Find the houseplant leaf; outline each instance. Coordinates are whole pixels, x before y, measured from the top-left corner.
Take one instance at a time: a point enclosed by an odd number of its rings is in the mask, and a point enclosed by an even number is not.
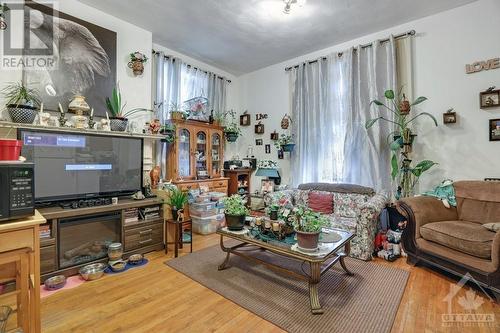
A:
[[[391,175],[393,180],[395,179],[398,174],[399,170],[398,162],[396,154],[392,154],[391,165],[391,170],[392,168]]]
[[[400,137],[399,138],[395,140],[390,144],[390,148],[392,151],[396,151],[400,149],[403,144],[403,139],[404,138]]]
[[[428,170],[438,163],[436,163],[430,160],[424,160],[420,162],[410,171],[417,177],[420,177],[422,173]]]
[[[384,106],[386,105],[378,100],[372,100],[370,104],[375,104],[379,106]]]
[[[417,105],[427,100],[427,98],[422,96],[418,97],[411,105],[412,106]]]
[[[368,129],[372,127],[378,120],[382,119],[382,117],[378,117],[378,118],[371,119],[366,122],[365,124],[365,128]]]
[[[393,100],[395,96],[395,95],[393,90],[386,90],[384,94],[387,99]]]
[[[432,119],[436,127],[438,126],[438,124],[436,118],[431,114],[427,112],[421,112],[406,123],[406,124],[410,124],[412,122],[417,118],[424,115],[427,116]]]

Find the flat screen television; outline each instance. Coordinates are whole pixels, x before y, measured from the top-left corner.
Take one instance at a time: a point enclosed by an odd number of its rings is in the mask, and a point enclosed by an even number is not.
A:
[[[39,204],[43,203],[99,197],[129,195],[141,189],[142,185],[142,157],[143,143],[141,138],[134,138],[82,133],[59,132],[42,130],[18,129],[18,137],[23,143],[22,154],[27,160],[34,163],[35,189],[35,202]]]

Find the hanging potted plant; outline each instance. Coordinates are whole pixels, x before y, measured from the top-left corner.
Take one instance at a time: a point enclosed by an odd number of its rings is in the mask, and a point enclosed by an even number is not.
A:
[[[136,113],[146,111],[152,112],[152,110],[143,108],[137,108],[124,112],[124,110],[126,103],[122,104],[122,99],[120,90],[118,85],[113,90],[111,98],[107,97],[106,100],[106,105],[108,110],[111,114],[110,121],[110,125],[111,131],[117,131],[122,132],[126,130],[128,122],[128,117]]]
[[[282,150],[285,152],[292,152],[295,146],[294,140],[292,135],[283,134],[282,133],[277,141],[275,141],[275,145],[278,150]]]
[[[223,201],[224,205],[225,213],[226,224],[228,229],[234,231],[242,230],[244,227],[246,217],[249,211],[245,204],[246,202],[243,197],[237,194],[235,194],[230,197],[224,198]]]
[[[396,126],[396,131],[389,134],[388,139],[392,136],[394,140],[389,145],[392,152],[391,165],[391,175],[393,180],[399,177],[399,185],[395,197],[398,199],[412,195],[415,187],[418,182],[421,175],[438,163],[430,160],[424,160],[413,166],[411,156],[412,148],[415,137],[410,126],[417,118],[424,116],[430,118],[437,127],[437,121],[434,116],[427,112],[421,112],[414,116],[410,116],[411,108],[427,100],[427,97],[418,97],[412,104],[407,100],[401,88],[396,96],[393,90],[385,90],[385,98],[389,101],[388,105],[378,100],[373,100],[371,103],[383,108],[392,113],[392,119],[382,116],[368,120],[365,125],[365,129],[370,129],[376,122],[380,120],[388,122]]]
[[[308,251],[315,251],[318,247],[319,237],[322,227],[328,225],[328,221],[327,217],[318,213],[314,212],[308,208],[302,206],[294,207],[294,213],[295,217],[294,224],[294,228],[296,233],[298,246],[301,249]]]
[[[170,207],[171,209],[171,213],[174,221],[177,221],[179,211],[183,210],[188,201],[188,197],[187,193],[184,192],[176,187],[172,187],[169,191],[169,197],[167,201],[167,203]]]
[[[169,110],[171,118],[171,119],[176,120],[182,120],[186,119],[187,116],[185,111],[182,108],[182,104],[172,103],[171,102]]]
[[[38,90],[28,88],[21,82],[17,83],[9,83],[2,91],[3,96],[7,99],[6,107],[12,121],[16,123],[21,123],[32,124],[34,121],[37,114],[37,108],[41,103]]]
[[[165,135],[165,139],[164,137],[161,141],[169,144],[175,142],[176,136],[176,125],[171,123],[167,123],[163,125],[162,125],[160,129],[160,134]]]
[[[148,61],[148,57],[142,53],[137,51],[138,52],[131,53],[130,56],[130,60],[127,67],[131,68],[135,76],[142,75],[144,70],[144,64]]]
[[[228,142],[235,142],[240,135],[241,135],[241,131],[238,125],[234,123],[224,127],[224,131],[225,137]]]

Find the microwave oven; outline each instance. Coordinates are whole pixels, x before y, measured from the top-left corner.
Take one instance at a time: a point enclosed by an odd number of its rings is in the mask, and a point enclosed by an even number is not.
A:
[[[33,163],[28,163],[5,161],[0,161],[0,221],[11,220],[34,215],[34,167]]]

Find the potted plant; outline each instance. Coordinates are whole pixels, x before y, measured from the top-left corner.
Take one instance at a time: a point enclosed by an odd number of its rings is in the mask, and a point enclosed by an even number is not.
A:
[[[170,207],[172,216],[175,221],[177,220],[179,211],[183,209],[185,205],[188,201],[188,197],[187,193],[184,192],[176,187],[173,187],[169,189],[169,199],[168,197],[167,203]]]
[[[122,99],[120,90],[119,85],[113,89],[111,98],[107,97],[106,100],[106,105],[108,110],[111,114],[110,121],[110,127],[112,131],[118,131],[122,132],[126,130],[128,122],[128,117],[136,113],[144,111],[148,111],[152,112],[153,111],[148,109],[142,108],[137,108],[124,112],[124,109],[127,103],[122,103]]]
[[[186,112],[182,109],[182,105],[177,103],[171,103],[170,106],[169,110],[171,117],[171,119],[176,120],[182,120],[186,118]]]
[[[246,203],[242,196],[235,194],[231,196],[223,199],[224,206],[226,223],[228,229],[234,231],[242,230],[244,226],[246,216],[249,212],[248,208],[246,207]]]
[[[231,121],[224,127],[224,131],[225,137],[228,142],[235,142],[237,139],[241,134],[241,130],[235,120],[235,111],[231,109],[231,110],[225,112],[223,116],[224,118],[224,122],[227,122],[227,115],[231,116]]]
[[[410,125],[418,118],[424,116],[430,118],[437,127],[437,121],[434,116],[426,112],[421,112],[414,116],[410,115],[411,108],[427,100],[427,97],[419,97],[412,103],[406,100],[406,96],[402,92],[402,87],[397,94],[392,90],[384,91],[385,98],[389,101],[388,105],[378,100],[373,100],[371,103],[383,108],[393,114],[393,120],[383,116],[368,120],[365,125],[365,129],[370,129],[377,121],[382,120],[396,126],[396,130],[390,133],[388,139],[393,136],[393,140],[389,145],[392,152],[391,165],[391,174],[393,181],[399,176],[399,185],[396,194],[396,199],[411,196],[420,177],[423,173],[438,163],[430,160],[422,160],[413,167],[411,156],[413,142],[416,136],[412,131]]]
[[[267,208],[267,212],[269,216],[270,219],[274,221],[278,220],[278,214],[280,207],[278,203],[271,203]]]
[[[132,69],[134,75],[139,76],[137,75],[142,75],[144,70],[144,64],[148,61],[148,57],[142,53],[137,51],[135,52],[130,54],[130,60],[128,64],[128,67]]]
[[[281,134],[279,138],[275,143],[275,145],[278,150],[280,149],[284,151],[285,152],[292,152],[295,146],[294,140],[292,135],[285,134]]]
[[[37,112],[37,108],[41,103],[38,90],[28,88],[21,82],[16,83],[9,83],[2,91],[2,93],[7,100],[6,107],[10,116],[12,121],[18,123],[24,123],[31,124],[34,122]]]
[[[213,115],[213,124],[216,126],[222,126],[224,122],[224,113],[222,112],[216,111]]]
[[[168,144],[175,142],[176,136],[176,125],[171,123],[167,123],[163,125],[162,125],[160,129],[160,134],[165,135],[165,139],[164,137],[161,141],[163,142],[170,143]]]
[[[314,251],[318,248],[319,236],[321,232],[322,227],[328,224],[328,220],[325,216],[318,213],[314,212],[308,208],[302,206],[294,207],[294,213],[295,217],[294,224],[294,228],[296,233],[298,246],[301,249],[308,251]]]

